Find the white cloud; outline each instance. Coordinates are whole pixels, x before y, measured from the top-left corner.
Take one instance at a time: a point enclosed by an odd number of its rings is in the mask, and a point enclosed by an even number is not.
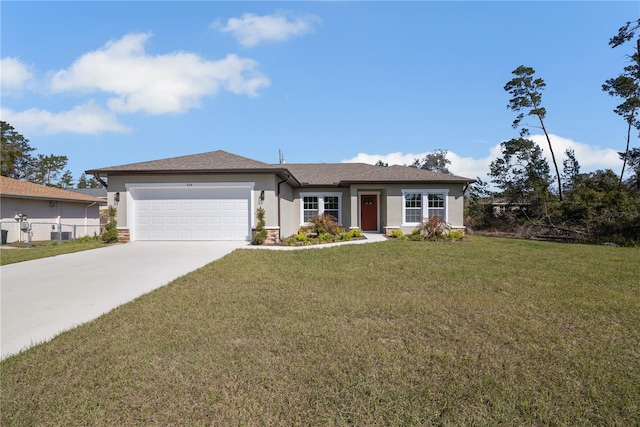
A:
[[[203,97],[215,94],[222,88],[236,94],[255,96],[259,90],[270,85],[269,79],[257,70],[257,63],[253,60],[230,55],[223,59],[215,61],[206,61],[194,53],[181,52],[152,56],[145,52],[144,46],[151,34],[136,33],[127,35],[118,40],[108,42],[103,48],[84,54],[68,69],[59,71],[52,76],[51,87],[54,92],[90,92],[99,91],[116,95],[108,100],[108,106],[115,111],[124,113],[145,112],[150,114],[179,113],[198,106]]]
[[[312,31],[313,25],[319,22],[319,18],[312,15],[308,15],[291,18],[281,13],[271,15],[259,16],[254,14],[248,13],[239,18],[229,18],[225,26],[218,21],[213,22],[209,27],[224,32],[231,33],[243,46],[248,47],[254,46],[265,41],[283,41],[293,37],[302,35]]]
[[[35,135],[40,134],[74,133],[81,134],[96,134],[104,132],[127,132],[128,128],[118,122],[114,114],[105,110],[90,102],[83,105],[77,106],[70,110],[56,113],[37,109],[31,109],[19,112],[4,108],[0,109],[0,114],[3,120],[11,123],[15,128],[19,128],[23,134]]]
[[[562,161],[565,157],[565,150],[569,148],[574,148],[576,158],[580,164],[582,173],[599,169],[613,168],[614,170],[622,165],[622,161],[619,158],[617,150],[609,148],[603,148],[596,146],[574,141],[570,139],[550,134],[550,138],[554,153],[560,170],[562,170]],[[532,135],[531,139],[539,145],[543,151],[548,161],[553,173],[555,173],[547,141],[544,135]]]
[[[0,67],[1,71],[0,76],[0,85],[3,90],[17,90],[21,89],[31,80],[33,76],[28,67],[15,58],[8,57],[0,60]]]
[[[551,140],[560,171],[562,171],[562,161],[565,157],[565,149],[574,148],[576,158],[581,166],[581,172],[586,173],[601,169],[611,168],[616,172],[622,165],[616,150],[609,148],[604,148],[575,141],[555,135],[550,135]],[[489,151],[486,156],[476,158],[463,156],[449,150],[447,157],[452,162],[448,169],[457,175],[472,178],[479,177],[484,180],[488,181],[489,166],[492,161],[501,156],[500,144],[495,144]],[[342,161],[348,163],[360,163],[375,164],[380,160],[388,164],[411,165],[415,159],[422,159],[432,152],[414,153],[393,152],[386,154],[374,154],[360,153],[356,156]],[[539,145],[548,161],[553,177],[555,172],[549,151],[548,144],[544,135],[532,135],[530,138]]]

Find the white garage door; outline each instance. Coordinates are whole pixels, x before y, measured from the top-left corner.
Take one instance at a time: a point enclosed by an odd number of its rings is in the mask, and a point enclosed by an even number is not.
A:
[[[249,214],[251,190],[247,188],[183,188],[136,188],[131,194],[134,201],[135,240],[250,240],[250,227]]]

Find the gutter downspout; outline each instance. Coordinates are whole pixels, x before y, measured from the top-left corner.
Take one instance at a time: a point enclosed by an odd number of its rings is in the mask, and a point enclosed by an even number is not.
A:
[[[95,173],[97,174],[93,174],[94,178],[100,182],[104,187],[104,188],[108,188],[108,186],[106,182],[101,178],[99,174]]]
[[[281,193],[280,188],[281,184],[287,182],[290,178],[290,174],[286,174],[287,178],[277,183],[277,195],[278,199],[277,208],[277,215],[278,235],[278,239],[282,241],[281,219]]]

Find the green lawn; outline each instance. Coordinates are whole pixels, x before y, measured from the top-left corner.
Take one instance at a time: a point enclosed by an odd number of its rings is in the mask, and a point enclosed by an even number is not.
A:
[[[64,254],[99,248],[106,246],[98,239],[82,239],[75,241],[65,241],[60,244],[54,241],[38,241],[32,242],[32,246],[28,247],[26,243],[14,243],[4,246],[8,247],[0,249],[0,265],[4,265],[32,260]]]
[[[400,241],[285,252],[242,249],[102,317],[1,363],[1,425],[220,425],[398,425],[639,425],[640,417],[640,249],[546,243],[472,236],[470,242],[438,243]]]

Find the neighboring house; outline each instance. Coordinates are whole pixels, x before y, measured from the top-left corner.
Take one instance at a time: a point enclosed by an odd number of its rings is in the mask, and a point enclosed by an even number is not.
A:
[[[401,166],[385,167],[353,163],[325,164],[269,164],[221,151],[205,153],[85,171],[100,180],[108,177],[108,204],[117,207],[118,228],[130,235],[131,240],[251,240],[251,231],[256,221],[255,210],[260,207],[265,209],[266,228],[272,236],[283,238],[293,234],[312,217],[319,214],[332,214],[345,229],[359,228],[364,231],[390,233],[394,228],[409,233],[424,218],[439,216],[457,229],[463,229],[463,192],[473,179]]]
[[[83,195],[67,190],[32,183],[1,176],[0,181],[0,211],[2,234],[6,235],[6,242],[24,241],[28,240],[30,230],[32,240],[55,240],[60,239],[67,240],[71,238],[100,233],[99,222],[99,209],[100,199],[92,196]]]
[[[102,205],[107,206],[107,190],[104,186],[100,188],[80,188],[68,189],[70,191],[84,195],[95,197],[101,199]]]

